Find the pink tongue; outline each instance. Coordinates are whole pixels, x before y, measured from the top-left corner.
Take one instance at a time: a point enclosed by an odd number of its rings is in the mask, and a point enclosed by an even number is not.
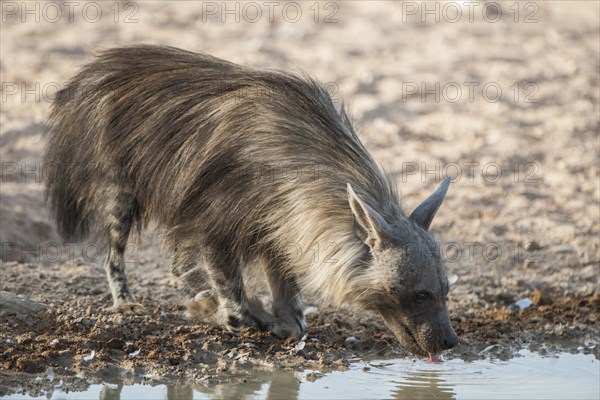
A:
[[[429,360],[433,362],[438,362],[440,359],[440,354],[429,353]]]

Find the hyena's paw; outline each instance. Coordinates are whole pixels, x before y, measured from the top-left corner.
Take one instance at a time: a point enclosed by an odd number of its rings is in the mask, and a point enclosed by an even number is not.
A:
[[[296,317],[293,321],[289,320],[283,320],[275,321],[272,325],[271,330],[274,334],[280,338],[291,338],[300,339],[303,335],[307,326],[307,324],[303,316],[301,317]]]
[[[237,316],[233,315],[229,315],[226,319],[226,323],[224,325],[225,329],[230,333],[235,336],[241,336],[243,332],[244,324],[245,326],[243,319]]]
[[[272,330],[274,319],[273,315],[265,309],[263,302],[256,296],[252,293],[247,292],[246,295],[247,300],[243,312],[244,318],[244,322],[246,325],[254,327],[264,331],[268,331]]]
[[[244,319],[240,316],[220,305],[218,300],[210,290],[206,290],[199,293],[191,300],[186,303],[187,309],[186,317],[189,319],[197,320],[201,322],[224,327],[224,329],[236,336],[241,335],[244,323]]]
[[[119,313],[127,315],[141,315],[145,314],[145,310],[144,306],[139,303],[132,301],[122,301],[115,304],[107,310],[113,313]]]
[[[204,291],[200,292],[192,299],[186,303],[187,310],[186,317],[189,319],[197,320],[215,325],[220,325],[224,322],[222,317],[219,314],[219,306],[217,298],[212,293],[209,289]]]

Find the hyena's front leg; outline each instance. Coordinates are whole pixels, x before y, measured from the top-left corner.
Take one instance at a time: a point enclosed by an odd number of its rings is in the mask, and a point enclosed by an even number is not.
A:
[[[109,250],[106,262],[104,267],[106,272],[113,300],[113,305],[110,311],[131,314],[142,314],[145,308],[140,304],[136,302],[128,287],[128,282],[125,273],[125,263],[124,254],[131,227],[134,221],[134,216],[136,215],[135,204],[135,200],[132,195],[123,192],[114,194],[113,201],[109,202],[104,210],[104,222],[109,238]]]
[[[270,259],[264,261],[264,270],[266,274],[270,290],[273,298],[272,311],[274,319],[271,329],[276,336],[283,338],[291,337],[296,338],[302,337],[307,326],[303,311],[304,309],[298,285],[294,277],[281,271],[281,260],[277,259]]]
[[[228,331],[236,335],[240,335],[244,324],[250,322],[245,318],[244,311],[247,307],[241,272],[237,271],[224,270],[218,266],[210,266],[207,270],[213,291],[216,296],[223,320],[223,324]]]

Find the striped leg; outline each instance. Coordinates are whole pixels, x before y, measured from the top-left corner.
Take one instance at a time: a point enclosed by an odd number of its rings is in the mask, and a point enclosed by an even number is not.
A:
[[[122,192],[117,192],[113,197],[114,200],[109,202],[104,210],[104,219],[105,227],[109,237],[109,251],[106,262],[104,267],[106,272],[113,300],[112,311],[133,314],[142,314],[145,308],[140,304],[136,302],[128,287],[128,282],[125,273],[125,266],[124,253],[131,228],[137,211],[135,198],[130,194]]]
[[[197,262],[190,261],[189,255],[179,247],[174,253],[172,272],[181,279],[192,292],[197,294],[194,299],[187,304],[189,316],[209,323],[224,326],[229,332],[240,335],[244,324],[251,323],[241,274],[238,268],[231,268],[231,263],[216,262],[213,258],[203,254],[201,260]],[[219,265],[228,265],[227,269],[220,268]]]

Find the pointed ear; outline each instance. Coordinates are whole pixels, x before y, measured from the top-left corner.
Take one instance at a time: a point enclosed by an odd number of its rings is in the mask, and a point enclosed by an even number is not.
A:
[[[358,235],[371,249],[384,243],[386,239],[390,237],[390,230],[389,226],[382,216],[359,198],[354,191],[349,182],[347,185],[347,189],[349,204],[359,229]]]
[[[444,199],[452,179],[448,176],[439,186],[434,193],[433,193],[426,199],[414,210],[410,216],[410,219],[414,221],[418,225],[427,231],[437,211],[441,205]]]

